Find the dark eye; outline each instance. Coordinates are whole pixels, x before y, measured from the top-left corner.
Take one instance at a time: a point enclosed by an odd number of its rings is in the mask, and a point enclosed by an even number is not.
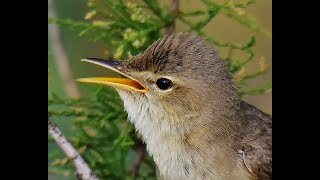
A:
[[[169,89],[172,85],[172,81],[168,79],[164,78],[161,78],[157,80],[156,84],[158,87],[159,88],[162,90],[164,90]]]

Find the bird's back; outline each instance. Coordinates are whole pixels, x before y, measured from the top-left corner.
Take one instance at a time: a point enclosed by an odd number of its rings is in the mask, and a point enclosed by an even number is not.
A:
[[[245,133],[241,143],[243,160],[246,167],[251,173],[258,177],[259,180],[268,180],[272,179],[272,117],[269,115],[263,112],[257,108],[245,102],[241,102],[241,112],[243,113],[245,129]]]

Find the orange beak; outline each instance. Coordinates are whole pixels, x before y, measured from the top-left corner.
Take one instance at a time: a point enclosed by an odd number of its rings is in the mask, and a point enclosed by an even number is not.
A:
[[[80,60],[83,61],[95,64],[105,67],[118,73],[124,76],[126,78],[120,78],[102,77],[82,78],[77,80],[80,82],[95,84],[109,86],[120,89],[128,90],[132,90],[140,92],[145,93],[149,90],[139,82],[125,73],[126,72],[122,71],[120,67],[121,63],[120,61],[114,61],[95,58],[88,58]]]

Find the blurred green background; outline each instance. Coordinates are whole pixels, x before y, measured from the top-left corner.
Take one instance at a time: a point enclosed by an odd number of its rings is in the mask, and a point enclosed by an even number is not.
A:
[[[98,57],[105,58],[105,51],[106,47],[101,43],[88,42],[86,39],[78,37],[77,33],[71,31],[65,27],[58,26],[60,30],[62,43],[68,59],[70,62],[73,73],[75,79],[90,76],[99,76],[111,73],[106,70],[95,66],[91,66],[85,63],[81,63],[80,60],[85,57]],[[223,15],[218,15],[204,28],[204,32],[209,36],[213,36],[225,41],[241,42],[246,41],[253,31],[240,25],[235,21],[233,21]],[[254,79],[249,81],[250,85],[254,86],[263,84],[272,80],[272,73],[271,69],[272,63],[272,39],[271,37],[261,33],[256,33],[256,39],[257,43],[254,47],[255,55],[254,59],[260,61],[253,61],[247,68],[248,71],[256,69],[261,61],[263,59],[270,68],[267,73]],[[68,18],[78,20],[83,20],[88,10],[87,5],[87,0],[53,0],[56,12],[58,18]],[[263,26],[266,29],[271,32],[272,26],[272,0],[258,0],[257,2],[246,9],[247,13],[254,15]],[[52,52],[50,39],[48,35],[48,65],[50,73],[50,83],[49,93],[53,92],[62,97],[66,95],[61,86],[61,78],[58,76],[57,69]],[[256,106],[267,113],[272,114],[272,92],[268,92],[264,94],[245,97],[244,100]],[[182,11],[187,10],[199,9],[204,6],[200,1],[186,0],[181,0],[180,3]],[[72,130],[70,126],[72,119],[62,122],[59,125],[67,137],[72,135]],[[178,20],[175,32],[181,32],[187,30],[183,24]],[[71,179],[61,176],[57,176],[49,173],[48,175],[48,179]],[[82,90],[85,91],[86,85],[77,83]],[[48,144],[48,151],[58,147]],[[221,54],[226,53],[221,49],[218,48]],[[168,0],[164,2],[169,2]],[[234,1],[238,2],[242,1]]]
[[[90,66],[85,63],[81,63],[80,60],[85,57],[105,57],[105,46],[101,43],[97,43],[89,42],[82,38],[78,37],[77,33],[71,31],[64,27],[59,26],[61,33],[61,40],[71,65],[75,79],[77,78],[104,74],[109,73],[98,67]],[[253,31],[244,27],[222,15],[218,15],[203,29],[209,36],[213,36],[223,40],[241,42],[246,40]],[[87,0],[54,0],[55,7],[58,18],[69,18],[79,20],[83,19],[87,10]],[[271,31],[272,27],[272,0],[258,0],[256,3],[248,7],[247,12],[253,14],[267,30]],[[260,33],[256,34],[257,43],[254,48],[256,54],[255,59],[265,59],[270,68],[272,64],[272,38]],[[268,113],[272,114],[272,93],[264,93],[266,94],[246,97],[245,96],[244,100],[255,105]],[[59,78],[54,76],[56,70],[52,55],[49,50],[48,60],[50,69],[53,73],[52,82],[52,90],[61,94],[63,93],[59,85]],[[198,1],[186,0],[181,0],[181,10],[200,9],[204,4]],[[250,81],[250,84],[255,85],[263,84],[263,82],[270,82],[272,77],[272,73],[271,69],[264,75]],[[186,30],[179,20],[175,32],[180,32]],[[249,67],[253,69],[257,68],[257,63],[253,62]],[[50,46],[50,39],[49,42],[49,48]]]

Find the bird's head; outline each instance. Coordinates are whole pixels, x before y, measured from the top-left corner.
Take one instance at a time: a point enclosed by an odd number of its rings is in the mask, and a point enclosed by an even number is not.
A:
[[[109,86],[116,88],[123,100],[130,119],[135,123],[139,121],[167,121],[172,124],[186,122],[189,124],[195,119],[201,115],[210,117],[217,116],[221,114],[231,114],[226,112],[237,104],[238,98],[236,89],[224,65],[224,62],[219,57],[212,47],[201,38],[193,34],[180,33],[176,35],[165,36],[154,43],[146,50],[142,53],[126,61],[111,61],[94,58],[89,58],[82,60],[99,65],[115,71],[124,76],[124,78],[83,78],[78,81]]]

